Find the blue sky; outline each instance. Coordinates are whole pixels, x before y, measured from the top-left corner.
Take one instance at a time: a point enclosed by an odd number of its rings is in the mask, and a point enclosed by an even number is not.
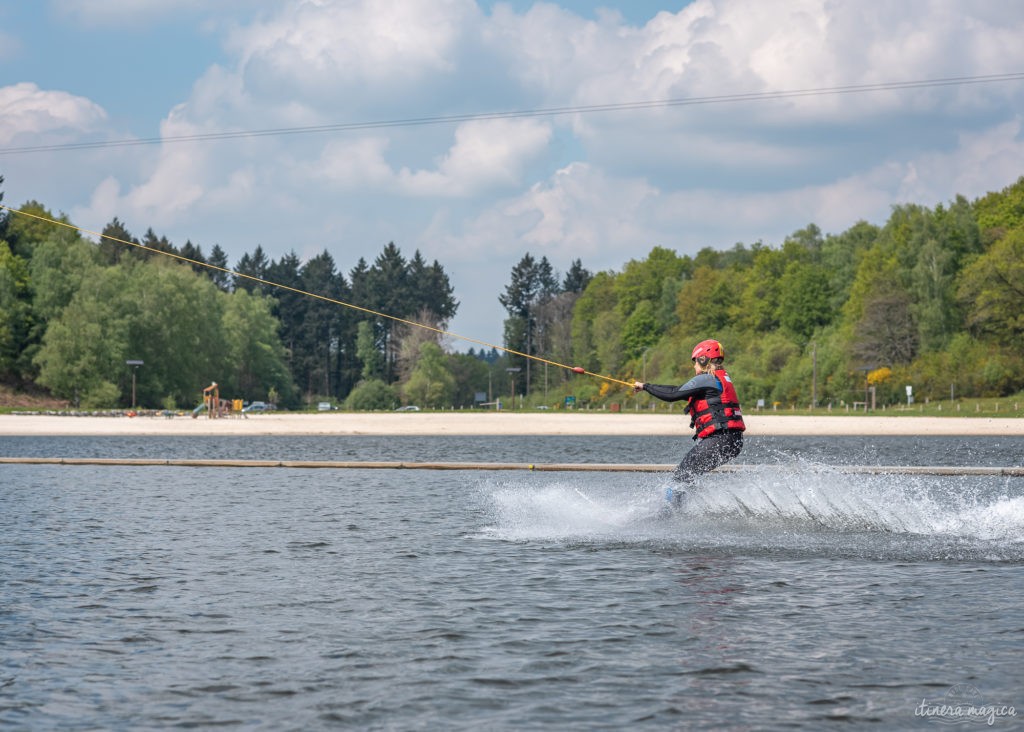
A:
[[[504,312],[497,300],[512,267],[527,251],[564,271],[577,256],[592,271],[613,270],[661,245],[689,255],[704,247],[729,248],[736,242],[776,244],[810,222],[837,234],[862,219],[882,224],[895,202],[934,206],[962,193],[971,199],[1009,185],[1024,173],[1024,80],[893,90],[893,82],[1024,73],[1024,6],[999,0],[869,3],[835,0],[694,0],[690,2],[488,2],[469,0],[218,0],[45,0],[0,4],[0,172],[8,205],[36,199],[96,231],[117,215],[137,237],[150,227],[176,244],[222,245],[233,263],[260,244],[275,259],[294,249],[303,259],[328,249],[343,274],[393,240],[409,257],[416,249],[445,266],[461,304],[452,332],[500,344]],[[16,154],[18,147],[457,115],[868,85],[884,87],[874,92],[503,119],[198,142]]]

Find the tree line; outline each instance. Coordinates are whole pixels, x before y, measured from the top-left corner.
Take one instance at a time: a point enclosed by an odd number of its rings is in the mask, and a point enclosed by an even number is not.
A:
[[[143,361],[137,384],[137,403],[148,406],[191,406],[211,379],[219,382],[222,394],[277,402],[290,408],[315,399],[345,400],[360,386],[377,396],[367,406],[382,408],[398,406],[405,395],[401,388],[418,369],[425,335],[394,320],[366,314],[370,310],[443,329],[459,307],[446,273],[437,260],[429,264],[418,251],[408,260],[394,243],[387,244],[372,264],[361,258],[346,278],[326,250],[302,263],[294,251],[274,261],[258,246],[230,269],[224,251],[215,245],[208,256],[190,241],[179,248],[150,229],[139,240],[116,218],[104,227],[97,245],[70,227],[53,225],[44,218],[70,223],[32,200],[18,210],[39,218],[17,215],[0,218],[0,381],[21,388],[37,384],[73,404],[92,407],[126,404],[131,371],[126,361]],[[445,369],[459,371],[459,364],[444,362]],[[454,387],[445,400],[461,398]],[[440,351],[437,335],[426,337]],[[338,302],[351,303],[363,310],[341,307]]]
[[[963,197],[933,208],[910,204],[893,206],[888,220],[880,226],[861,221],[842,233],[825,235],[813,223],[787,237],[780,246],[738,243],[727,251],[705,248],[691,258],[657,246],[644,259],[629,261],[620,272],[598,272],[576,302],[572,318],[572,352],[587,370],[677,384],[689,371],[691,345],[709,337],[723,342],[731,374],[747,402],[763,398],[766,404],[839,404],[867,400],[869,392],[880,405],[905,402],[909,385],[916,400],[969,396],[1005,396],[1024,390],[1024,177],[1013,185],[970,202]],[[576,389],[589,399],[605,398],[608,385],[583,383]]]
[[[529,404],[559,405],[568,394],[584,405],[624,399],[605,381],[580,378],[544,363],[572,364],[619,378],[676,383],[687,378],[691,345],[710,336],[725,343],[730,371],[747,401],[787,404],[839,404],[865,400],[870,390],[882,404],[903,401],[909,385],[918,399],[1013,394],[1024,386],[1024,180],[971,202],[962,197],[932,208],[911,204],[895,205],[884,225],[861,221],[839,234],[825,234],[812,223],[776,245],[738,243],[728,250],[703,249],[691,257],[660,246],[616,271],[589,272],[577,258],[562,276],[545,257],[525,254],[497,298],[506,311],[503,349],[452,353],[437,332],[368,314],[369,310],[444,330],[459,306],[443,266],[388,243],[372,263],[362,259],[345,275],[327,250],[303,262],[294,252],[272,261],[258,245],[232,268],[218,245],[207,254],[190,240],[179,248],[150,229],[137,240],[117,218],[105,227],[97,245],[70,228],[23,216],[0,216],[0,381],[17,387],[38,386],[83,407],[127,404],[131,373],[126,360],[142,360],[137,399],[144,406],[192,406],[209,379],[219,380],[222,393],[294,407],[325,398],[354,409],[384,409],[408,402],[427,407],[469,406],[507,396]],[[56,218],[36,201],[20,209],[44,218]],[[350,302],[366,311],[342,307],[330,301]]]

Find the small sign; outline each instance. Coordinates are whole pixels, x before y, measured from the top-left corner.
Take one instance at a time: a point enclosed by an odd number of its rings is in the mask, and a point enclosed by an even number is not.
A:
[[[574,406],[576,402],[576,398],[573,394],[565,397],[564,402],[566,408],[570,408]]]

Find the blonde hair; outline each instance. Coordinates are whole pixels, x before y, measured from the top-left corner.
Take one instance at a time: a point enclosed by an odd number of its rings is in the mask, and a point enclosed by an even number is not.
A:
[[[711,373],[716,370],[722,368],[724,360],[723,358],[717,358],[711,359],[705,356],[700,356],[694,360],[701,373]]]

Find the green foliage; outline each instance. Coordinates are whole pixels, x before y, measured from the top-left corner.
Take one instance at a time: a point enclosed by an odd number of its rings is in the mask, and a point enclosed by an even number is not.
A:
[[[977,201],[973,207],[979,229],[983,232],[983,236],[991,241],[1002,237],[1010,230],[1024,228],[1024,175],[1017,181],[1000,192],[988,194]]]
[[[691,258],[660,247],[614,271],[589,274],[576,259],[562,283],[546,258],[525,257],[514,267],[512,281],[499,300],[506,307],[505,342],[509,348],[624,379],[645,373],[652,382],[671,383],[689,378],[692,343],[712,336],[725,343],[731,373],[743,399],[807,405],[814,395],[820,405],[863,401],[867,372],[876,371],[876,397],[883,403],[903,402],[907,383],[922,397],[1005,395],[1024,389],[1024,185],[1023,179],[972,203],[960,196],[945,206],[898,205],[881,227],[861,221],[843,233],[824,235],[813,223],[789,236],[778,246],[737,244],[726,252],[705,248]],[[622,399],[618,387],[558,370],[558,379],[522,356],[446,354],[437,343],[407,326],[267,284],[266,280],[393,316],[444,327],[458,306],[444,270],[416,252],[410,260],[391,242],[371,264],[361,259],[345,279],[327,250],[303,263],[294,252],[274,262],[258,247],[235,267],[254,278],[237,278],[169,260],[155,253],[176,251],[170,241],[147,228],[141,250],[121,242],[137,242],[117,218],[108,224],[97,247],[71,228],[14,213],[0,223],[7,244],[0,243],[0,379],[17,384],[33,380],[59,396],[90,407],[128,403],[131,375],[126,358],[146,361],[137,371],[139,405],[194,404],[203,385],[216,380],[230,396],[300,402],[299,392],[350,400],[350,408],[394,408],[399,396],[424,406],[471,405],[476,392],[528,394],[525,403],[535,403],[549,388],[575,394],[581,406]],[[191,259],[227,268],[223,251],[215,245],[207,261],[200,246],[187,242],[180,251]],[[43,205],[32,201],[22,208],[37,217],[51,217]],[[515,386],[509,383],[508,367],[521,367]]]
[[[652,279],[673,261],[663,250],[655,250],[646,261],[629,261],[621,271],[598,274],[575,306],[573,332],[576,358],[594,372],[635,374],[646,365],[650,378],[666,384],[689,377],[689,347],[711,336],[725,342],[730,370],[742,396],[787,404],[816,402],[835,405],[865,400],[865,373],[879,369],[889,377],[874,385],[881,404],[903,401],[907,383],[923,395],[948,393],[951,384],[969,394],[1008,394],[1022,387],[1024,367],[1024,178],[1000,194],[991,194],[974,205],[962,197],[933,209],[917,205],[897,205],[882,228],[861,221],[841,234],[824,236],[813,224],[788,236],[780,247],[736,245],[731,251],[702,250],[691,260],[679,257],[672,277],[662,280],[656,295]]]
[[[676,331],[679,334],[686,334],[691,337],[718,332],[730,324],[729,306],[733,299],[734,286],[732,281],[733,277],[730,272],[706,266],[698,266],[691,277],[680,290],[677,300],[676,313],[679,324]]]
[[[778,307],[778,319],[780,326],[800,342],[807,343],[818,328],[829,324],[834,316],[830,303],[831,296],[828,287],[827,274],[822,266],[801,262],[791,262],[787,266],[780,281]]]
[[[591,272],[583,267],[581,259],[578,258],[573,260],[568,271],[563,279],[561,288],[563,292],[578,294],[583,292],[589,283],[593,276]]]
[[[435,408],[451,405],[455,390],[454,380],[447,367],[445,355],[437,343],[425,342],[420,345],[420,356],[409,378],[402,387],[403,396],[408,403]]]
[[[117,385],[107,381],[99,380],[88,389],[82,396],[80,400],[80,407],[87,409],[110,409],[119,406],[121,391]]]
[[[654,345],[660,339],[662,332],[659,328],[653,304],[648,300],[641,300],[634,309],[623,325],[621,340],[624,357],[630,359],[640,357],[644,350]]]
[[[452,376],[455,387],[452,405],[467,407],[474,406],[477,393],[488,394],[489,388],[493,391],[495,374],[490,373],[493,366],[486,361],[473,355],[462,353],[455,353],[447,355],[447,367]],[[500,376],[505,376],[505,371],[499,371]]]
[[[173,395],[183,403],[194,401],[202,384],[222,380],[233,371],[228,360],[231,350],[228,338],[235,335],[222,327],[226,305],[224,297],[209,280],[197,277],[188,267],[160,258],[141,262],[133,268],[128,286],[119,299],[121,310],[129,313],[129,357],[146,361],[138,378],[138,403],[157,406],[165,395]]]
[[[80,237],[76,231],[60,228],[48,230],[47,237],[33,244],[30,264],[33,289],[33,308],[39,321],[44,323],[57,316],[70,302],[74,294],[94,276],[100,265],[97,248]]]
[[[345,408],[354,411],[390,410],[398,406],[399,400],[396,389],[380,379],[371,379],[358,382],[345,401]]]
[[[971,332],[979,336],[988,335],[1024,354],[1024,227],[1011,231],[995,242],[987,252],[976,259],[960,273],[958,295],[967,312],[966,323]]]
[[[528,252],[512,269],[510,281],[498,298],[500,303],[508,312],[504,330],[504,342],[510,353],[512,366],[521,369],[518,378],[528,392],[531,387],[532,363],[528,357],[545,349],[547,353],[555,350],[568,351],[567,343],[559,342],[566,337],[565,330],[553,327],[562,312],[562,308],[552,306],[552,302],[562,294],[557,275],[545,255],[536,261]],[[576,266],[566,283],[573,288],[581,287],[589,273]],[[561,304],[570,304],[575,298],[575,291],[570,291],[570,300],[562,299]]]
[[[279,323],[272,313],[272,302],[268,297],[250,294],[244,290],[240,290],[224,298],[225,306],[221,330],[227,350],[226,367],[231,373],[226,383],[232,393],[246,399],[256,399],[274,402],[280,399],[287,404],[292,402],[295,392],[287,366],[285,350],[278,336]]]
[[[26,370],[23,355],[28,344],[32,328],[33,316],[31,305],[31,285],[28,263],[22,258],[12,253],[6,242],[0,241],[0,377],[17,378]]]
[[[132,246],[140,243],[116,217],[102,229],[99,247],[99,257],[104,264],[117,264],[123,261],[128,261],[140,256],[137,249]]]
[[[782,252],[766,248],[759,248],[754,254],[752,265],[738,276],[735,291],[738,295],[730,299],[724,304],[731,320],[744,329],[764,332],[779,327],[779,314],[778,309],[782,277],[787,265],[786,259]],[[687,310],[698,307],[700,293],[695,289],[687,294]],[[702,277],[709,277],[714,273],[709,270],[702,270]],[[680,311],[680,318],[684,315]]]
[[[999,396],[1011,394],[1024,388],[1024,355],[1014,348],[979,341],[964,332],[954,337],[944,350],[924,354],[912,364],[897,373],[904,383],[914,385],[919,398],[938,399],[948,397],[951,391],[956,395],[985,396]]]
[[[167,239],[148,228],[140,243],[116,217],[104,229],[98,246],[89,243],[73,229],[46,221],[55,218],[40,204],[31,201],[22,208],[27,214],[3,221],[4,232],[19,249],[0,253],[0,378],[14,383],[31,378],[71,401],[111,401],[111,384],[120,391],[119,400],[125,404],[130,376],[125,359],[144,360],[138,373],[138,404],[151,406],[172,398],[178,403],[194,403],[201,386],[216,379],[226,395],[252,399],[275,393],[285,405],[298,403],[297,381],[306,393],[342,398],[349,393],[365,363],[369,375],[395,380],[395,358],[401,349],[391,320],[377,319],[368,338],[364,332],[362,357],[357,357],[357,326],[366,316],[337,304],[363,298],[358,304],[401,318],[427,317],[432,324],[444,326],[457,309],[450,283],[439,262],[428,263],[418,252],[409,261],[390,243],[371,268],[362,263],[353,271],[354,287],[349,286],[326,251],[302,264],[293,252],[274,263],[259,247],[242,257],[232,283],[223,250],[215,245],[208,259],[191,240],[179,251],[192,262],[186,265],[157,255],[179,252]],[[267,279],[292,289],[272,288]],[[322,298],[311,298],[296,291],[312,292]],[[207,261],[220,270],[201,267]]]
[[[367,381],[383,378],[384,373],[384,357],[378,347],[372,323],[366,319],[358,323],[357,329],[356,352],[357,356],[362,363],[362,380]]]
[[[614,287],[614,273],[599,272],[591,280],[576,302],[572,320],[572,350],[575,362],[594,372],[601,367],[597,350],[597,341],[594,330],[594,322],[598,314],[614,308],[617,302]]]
[[[371,267],[362,259],[351,272],[351,302],[356,305],[394,317],[422,322],[424,317],[442,330],[459,306],[448,278],[438,261],[428,265],[417,250],[409,261],[402,254],[401,250],[392,242],[386,245]],[[395,321],[386,318],[375,320],[374,327],[377,346],[384,358],[384,379],[390,383],[400,378],[398,360],[400,352],[401,328]],[[355,323],[365,316],[352,312],[338,312],[338,317],[342,319],[340,358],[346,353],[354,355]],[[355,364],[358,358],[350,359]]]
[[[623,318],[618,312],[613,310],[599,313],[594,320],[593,327],[593,334],[595,342],[595,352],[598,370],[603,373],[612,374],[618,373],[620,369],[624,364],[625,356],[622,339],[623,333]]]
[[[225,394],[245,398],[264,398],[270,386],[288,394],[293,390],[268,300],[239,291],[229,296],[218,289],[209,279],[198,276],[185,266],[152,259],[93,269],[88,285],[80,288],[56,318],[51,320],[35,362],[40,368],[39,382],[63,398],[87,401],[97,394],[110,397],[109,383],[119,387],[121,403],[128,403],[129,368],[124,362],[129,359],[145,361],[137,372],[137,404],[154,407],[171,398],[182,404],[195,403],[203,385],[217,380]]]
[[[70,400],[74,404],[91,402],[94,395],[110,393],[107,385],[128,375],[125,360],[134,356],[129,354],[131,303],[122,299],[130,280],[128,271],[120,268],[107,268],[98,271],[88,287],[78,290],[60,316],[50,322],[40,350],[34,359],[39,368],[38,383],[52,391],[56,396]]]
[[[660,298],[664,282],[678,280],[682,277],[686,269],[686,261],[678,256],[674,251],[661,247],[654,247],[644,261],[632,260],[626,264],[622,272],[615,279],[615,290],[618,309],[627,320],[641,301],[655,302]]]
[[[55,216],[38,201],[29,201],[17,209],[22,215],[13,214],[7,218],[6,239],[13,253],[26,259],[30,258],[35,244],[52,236],[65,227],[60,225],[69,223],[65,215]],[[50,221],[60,222],[55,224]]]
[[[820,262],[827,273],[828,288],[832,295],[831,306],[834,312],[838,312],[846,299],[859,266],[860,260],[878,237],[880,231],[878,227],[863,221],[859,221],[846,231],[840,234],[827,236],[822,244]]]

